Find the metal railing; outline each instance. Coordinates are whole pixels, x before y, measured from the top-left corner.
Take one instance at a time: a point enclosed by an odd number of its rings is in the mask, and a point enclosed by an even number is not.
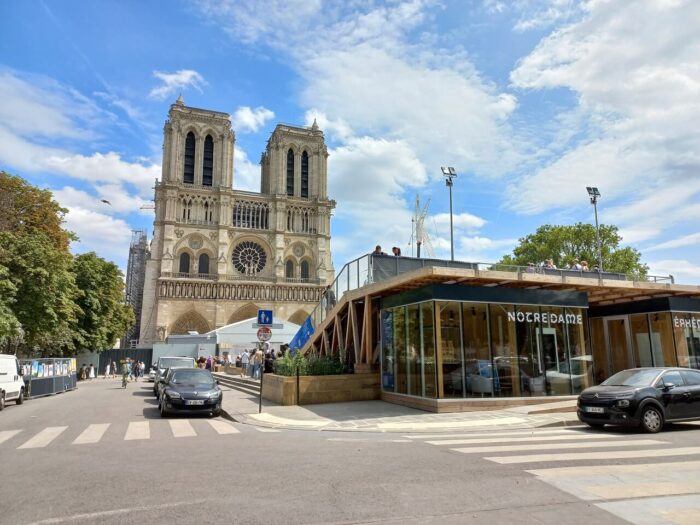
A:
[[[327,288],[321,301],[310,314],[314,329],[322,323],[328,314],[345,293],[378,282],[424,267],[441,267],[469,269],[481,272],[506,272],[524,276],[531,274],[559,277],[573,277],[598,281],[607,280],[630,281],[641,281],[637,276],[629,276],[623,273],[578,270],[572,269],[552,269],[539,266],[521,266],[496,263],[468,262],[437,259],[424,259],[367,254],[345,264],[334,280]],[[675,284],[673,275],[663,276],[646,275],[646,282]]]

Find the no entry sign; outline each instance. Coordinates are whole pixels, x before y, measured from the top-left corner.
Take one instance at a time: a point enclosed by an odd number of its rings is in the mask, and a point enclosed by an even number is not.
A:
[[[268,341],[271,339],[272,335],[272,331],[270,328],[266,327],[262,327],[258,329],[257,333],[257,337],[259,341],[263,342]]]

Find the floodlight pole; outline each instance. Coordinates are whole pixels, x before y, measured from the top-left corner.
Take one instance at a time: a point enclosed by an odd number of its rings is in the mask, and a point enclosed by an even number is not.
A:
[[[451,261],[454,261],[454,253],[453,230],[453,207],[452,196],[453,178],[457,176],[455,169],[452,167],[441,167],[441,171],[446,178],[446,185],[449,189],[450,220],[450,233],[451,255]]]
[[[591,200],[594,206],[594,211],[596,227],[596,241],[597,241],[599,265],[598,266],[601,273],[603,272],[602,255],[601,239],[600,238],[599,225],[597,211],[597,196],[593,196]]]

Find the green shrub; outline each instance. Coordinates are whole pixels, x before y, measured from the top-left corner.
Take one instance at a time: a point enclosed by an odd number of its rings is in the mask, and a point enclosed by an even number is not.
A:
[[[278,375],[287,376],[295,376],[297,368],[299,369],[299,375],[310,376],[345,374],[353,372],[346,365],[342,363],[338,357],[310,355],[306,357],[298,351],[293,358],[288,351],[284,356],[275,360],[273,365],[274,373]]]

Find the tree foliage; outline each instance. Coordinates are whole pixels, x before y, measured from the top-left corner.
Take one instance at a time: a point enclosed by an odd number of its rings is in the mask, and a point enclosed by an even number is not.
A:
[[[520,239],[512,254],[504,256],[500,263],[523,266],[532,263],[537,264],[547,259],[552,259],[558,268],[568,268],[576,261],[588,261],[590,269],[598,265],[598,252],[595,227],[590,224],[578,223],[570,226],[548,225],[540,226],[534,233]],[[641,279],[646,277],[648,266],[641,262],[641,253],[632,247],[620,247],[622,239],[615,225],[600,225],[600,233],[603,268],[606,271],[622,273]]]
[[[123,303],[124,285],[122,275],[117,266],[100,258],[93,253],[73,257],[69,251],[69,243],[77,237],[63,228],[67,211],[54,201],[51,192],[34,187],[18,177],[0,171],[0,342],[8,346],[12,339],[16,347],[28,354],[47,356],[70,355],[80,349],[100,350],[111,347],[114,343],[134,321],[133,311]]]

